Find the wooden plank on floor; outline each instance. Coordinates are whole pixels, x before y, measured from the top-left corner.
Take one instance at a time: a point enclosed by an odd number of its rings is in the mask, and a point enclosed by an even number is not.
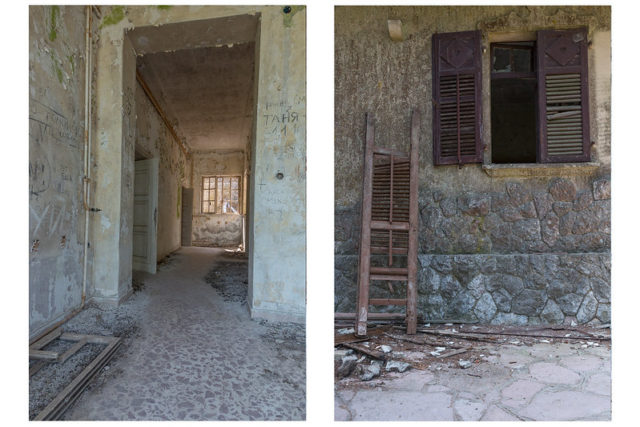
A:
[[[107,336],[93,335],[89,335],[70,333],[65,333],[60,336],[60,340],[71,341],[80,341],[86,339],[88,344],[102,344],[107,345],[111,343],[114,337]]]
[[[58,361],[59,363],[63,363],[69,358],[75,354],[78,351],[86,344],[87,344],[87,338],[83,338],[72,346],[65,352],[59,356]]]
[[[62,333],[62,329],[59,327],[40,339],[29,346],[29,350],[40,350],[52,341],[59,337]]]
[[[43,367],[48,363],[44,360],[40,360],[36,362],[29,368],[29,375],[30,377],[36,373]]]
[[[51,351],[37,350],[29,350],[29,358],[32,359],[46,360],[50,360],[54,361],[58,359],[59,355],[59,353]]]
[[[59,418],[70,405],[74,402],[84,389],[93,376],[108,362],[121,342],[121,339],[116,337],[107,337],[112,340],[103,351],[66,387],[36,416],[34,420],[54,420]]]

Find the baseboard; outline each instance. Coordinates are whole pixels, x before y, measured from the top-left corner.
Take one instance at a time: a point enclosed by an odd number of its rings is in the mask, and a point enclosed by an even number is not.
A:
[[[281,322],[289,322],[301,324],[305,324],[306,320],[306,316],[304,313],[294,312],[285,312],[266,309],[261,309],[252,307],[250,310],[250,314],[252,319],[262,319],[270,321]]]

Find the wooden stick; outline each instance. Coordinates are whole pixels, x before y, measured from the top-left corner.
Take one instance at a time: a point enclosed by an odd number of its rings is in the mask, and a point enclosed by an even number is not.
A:
[[[59,418],[64,412],[77,398],[93,376],[104,366],[113,355],[115,351],[121,342],[120,338],[112,337],[111,343],[66,387],[36,416],[34,420],[50,420]]]
[[[459,354],[461,354],[466,352],[471,348],[459,348],[457,349],[437,356],[435,357],[441,359],[445,358]]]
[[[51,351],[35,350],[29,350],[29,358],[32,359],[48,360],[52,360],[54,361],[58,359],[59,355],[59,353]]]
[[[385,353],[374,350],[368,349],[361,346],[346,343],[341,344],[346,347],[364,354],[369,356],[373,358],[385,361],[388,359],[387,355]]]
[[[39,360],[32,365],[29,370],[29,375],[30,377],[40,370],[43,367],[48,363],[44,360]]]
[[[62,333],[62,328],[58,327],[45,336],[31,344],[29,347],[30,350],[40,350],[52,341],[59,337]]]
[[[58,361],[59,363],[63,363],[69,358],[75,354],[78,351],[86,344],[87,344],[87,338],[83,338],[83,339],[77,342],[64,353],[63,354],[59,356]]]

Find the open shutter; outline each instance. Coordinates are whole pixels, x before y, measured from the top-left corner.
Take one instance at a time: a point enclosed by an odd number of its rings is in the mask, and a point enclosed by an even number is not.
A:
[[[589,161],[590,154],[588,91],[588,82],[587,33],[586,29],[560,31],[546,30],[538,32],[538,70],[540,149],[539,157],[542,162],[578,162]]]
[[[433,100],[434,164],[438,165],[453,164],[482,163],[483,145],[481,139],[481,55],[479,31],[434,34],[432,39],[433,47],[432,53],[433,69]]]

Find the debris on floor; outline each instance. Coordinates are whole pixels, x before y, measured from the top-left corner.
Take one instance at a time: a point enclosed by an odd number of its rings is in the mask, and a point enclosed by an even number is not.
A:
[[[29,346],[30,368],[30,395],[29,420],[56,420],[60,418],[68,407],[77,399],[93,378],[111,359],[121,343],[120,337],[76,334],[65,332],[59,327],[36,341]]]
[[[223,262],[216,264],[212,270],[205,276],[205,281],[211,285],[222,297],[226,302],[240,302],[243,306],[247,304],[248,281],[247,278],[247,264],[243,262],[232,262]]]
[[[570,343],[577,347],[584,348],[610,345],[611,338],[610,331],[601,328],[582,325],[516,326],[497,326],[435,322],[430,323],[418,328],[417,335],[406,335],[404,326],[383,323],[369,328],[367,337],[359,337],[354,334],[354,330],[343,323],[336,325],[334,338],[335,348],[335,376],[337,380],[350,382],[368,381],[379,376],[383,377],[387,371],[401,373],[411,368],[421,370],[448,368],[466,370],[481,363],[486,363],[491,352],[491,344],[498,345],[530,346],[536,344]]]

